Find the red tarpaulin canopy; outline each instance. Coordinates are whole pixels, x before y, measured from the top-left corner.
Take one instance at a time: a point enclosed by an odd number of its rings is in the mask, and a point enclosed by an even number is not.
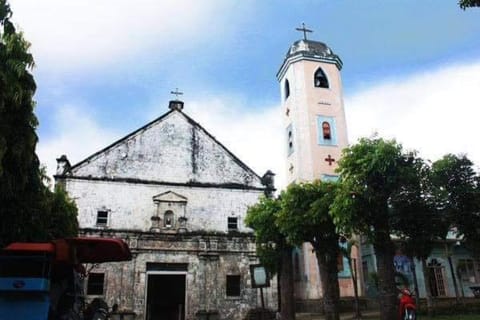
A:
[[[15,252],[39,254],[40,253],[55,254],[55,260],[60,261],[74,263],[98,263],[131,260],[131,253],[126,243],[122,239],[104,238],[96,238],[81,237],[77,238],[72,238],[55,240],[48,243],[13,243],[7,246],[3,251],[11,253]]]
[[[131,253],[127,244],[122,239],[104,238],[91,238],[86,237],[82,238],[70,238],[65,240],[71,248],[74,248],[79,263],[96,263],[131,260]]]
[[[55,252],[55,245],[52,243],[13,243],[9,245],[3,250],[10,251],[30,253],[47,253],[54,254]]]

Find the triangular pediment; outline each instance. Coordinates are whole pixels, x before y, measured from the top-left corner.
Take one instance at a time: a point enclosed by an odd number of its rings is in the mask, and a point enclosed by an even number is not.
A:
[[[196,184],[212,186],[230,186],[236,188],[255,188],[264,189],[260,177],[234,155],[202,127],[180,110],[172,110],[164,115],[96,153],[72,167],[66,175],[73,177],[153,183]]]
[[[186,197],[179,195],[179,194],[172,191],[168,191],[157,195],[153,197],[153,201],[156,202],[175,202],[186,203],[188,199]]]

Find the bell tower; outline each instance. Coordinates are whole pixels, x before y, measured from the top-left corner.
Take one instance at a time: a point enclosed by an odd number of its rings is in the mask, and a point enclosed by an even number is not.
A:
[[[343,64],[339,56],[333,53],[331,49],[324,43],[307,39],[307,32],[313,32],[303,27],[296,30],[303,31],[303,39],[294,42],[290,47],[276,76],[280,86],[285,131],[286,165],[286,184],[319,179],[325,181],[334,181],[338,177],[335,170],[343,148],[347,146],[347,133],[343,99],[342,81],[340,72]],[[298,265],[296,269],[295,296],[299,299],[318,299],[322,297],[319,274],[315,256],[309,243],[305,243],[300,247],[296,249],[295,261]],[[348,271],[341,271],[338,277],[342,295],[352,292]],[[360,261],[357,253],[354,258]],[[345,266],[345,261],[340,262]]]
[[[286,161],[286,180],[288,184],[293,182],[310,181],[317,179],[326,180],[336,180],[335,170],[343,148],[347,146],[347,133],[344,109],[341,77],[342,61],[326,44],[318,41],[307,40],[306,34],[311,31],[303,27],[296,30],[304,32],[304,39],[295,42],[291,45],[277,74],[277,79],[280,85],[285,131],[285,143],[287,152]]]

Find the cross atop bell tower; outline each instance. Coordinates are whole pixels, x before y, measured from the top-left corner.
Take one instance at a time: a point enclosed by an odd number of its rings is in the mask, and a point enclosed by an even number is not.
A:
[[[296,28],[297,31],[302,31],[304,35],[304,40],[307,40],[307,32],[310,33],[314,32],[313,31],[309,29],[306,28],[304,23],[302,23],[302,28]]]

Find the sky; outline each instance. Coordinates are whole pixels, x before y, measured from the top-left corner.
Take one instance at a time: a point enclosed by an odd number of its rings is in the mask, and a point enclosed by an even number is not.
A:
[[[37,84],[35,112],[39,120],[37,154],[51,175],[55,172],[56,158],[65,153],[74,164],[165,113],[175,87],[183,92],[184,112],[193,118],[259,175],[270,169],[277,174],[276,187],[282,189],[285,184],[285,143],[279,87],[276,74],[290,45],[304,35],[295,30],[303,21],[313,32],[308,39],[325,42],[343,61],[342,75],[349,141],[352,145],[361,137],[369,137],[376,133],[381,137],[394,138],[408,150],[418,150],[421,157],[434,161],[448,153],[465,154],[478,165],[480,161],[480,148],[477,140],[480,135],[480,7],[461,11],[456,0],[264,0],[136,0],[10,0],[14,21],[30,43],[36,63],[33,73]]]

